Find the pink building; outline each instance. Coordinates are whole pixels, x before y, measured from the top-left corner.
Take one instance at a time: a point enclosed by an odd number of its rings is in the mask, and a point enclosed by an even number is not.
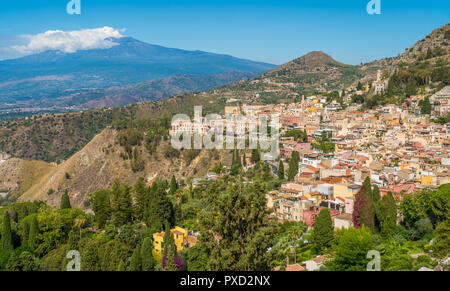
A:
[[[307,227],[312,227],[314,225],[318,215],[323,208],[324,210],[324,207],[317,206],[313,206],[308,210],[303,210],[303,222],[307,224],[309,226]],[[331,217],[333,218],[333,217],[341,214],[341,212],[337,210],[329,209]]]

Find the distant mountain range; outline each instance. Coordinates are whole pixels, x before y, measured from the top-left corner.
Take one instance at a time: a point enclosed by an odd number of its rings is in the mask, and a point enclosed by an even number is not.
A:
[[[0,110],[9,108],[58,107],[62,104],[67,107],[74,106],[82,106],[82,102],[76,101],[75,96],[82,93],[85,99],[85,103],[89,103],[88,96],[98,96],[100,90],[112,87],[125,86],[159,79],[162,85],[160,89],[153,92],[156,82],[151,82],[152,86],[138,85],[136,86],[150,91],[137,92],[141,97],[134,96],[128,102],[141,98],[152,100],[166,97],[179,93],[206,90],[216,86],[222,86],[274,69],[275,65],[236,58],[231,56],[198,51],[190,51],[159,46],[145,43],[129,37],[122,38],[112,39],[117,45],[107,49],[82,50],[75,53],[66,53],[59,51],[48,51],[38,54],[0,62]],[[112,106],[127,104],[127,100],[122,96],[121,101],[116,104],[109,95],[105,97],[111,100],[107,104]]]

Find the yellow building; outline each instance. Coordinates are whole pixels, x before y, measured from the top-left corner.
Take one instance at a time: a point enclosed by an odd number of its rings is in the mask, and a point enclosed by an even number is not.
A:
[[[174,236],[174,240],[177,247],[177,251],[180,251],[184,249],[185,242],[188,236],[188,232],[187,230],[177,226],[175,228],[171,230],[171,234]],[[154,246],[155,253],[162,254],[164,250],[164,238],[165,232],[159,232],[161,233],[157,233],[153,234]]]
[[[434,185],[433,184],[433,176],[422,176],[420,180],[421,185],[430,186]]]

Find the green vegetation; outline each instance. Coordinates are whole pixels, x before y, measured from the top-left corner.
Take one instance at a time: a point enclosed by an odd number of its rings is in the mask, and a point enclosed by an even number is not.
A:
[[[289,181],[292,181],[298,173],[298,169],[300,158],[299,159],[299,154],[297,151],[293,151],[292,154],[292,155],[289,161],[288,178]]]

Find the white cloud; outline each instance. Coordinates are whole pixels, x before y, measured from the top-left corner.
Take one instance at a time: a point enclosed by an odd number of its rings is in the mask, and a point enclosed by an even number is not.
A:
[[[20,45],[12,46],[11,48],[20,53],[25,54],[32,54],[42,52],[48,50],[58,50],[67,53],[73,53],[79,50],[98,49],[107,49],[119,44],[108,38],[120,38],[124,36],[120,33],[125,30],[117,30],[111,27],[106,26],[102,28],[78,30],[79,31],[70,31],[50,30],[39,34],[22,36],[28,40],[28,43],[24,45]]]

